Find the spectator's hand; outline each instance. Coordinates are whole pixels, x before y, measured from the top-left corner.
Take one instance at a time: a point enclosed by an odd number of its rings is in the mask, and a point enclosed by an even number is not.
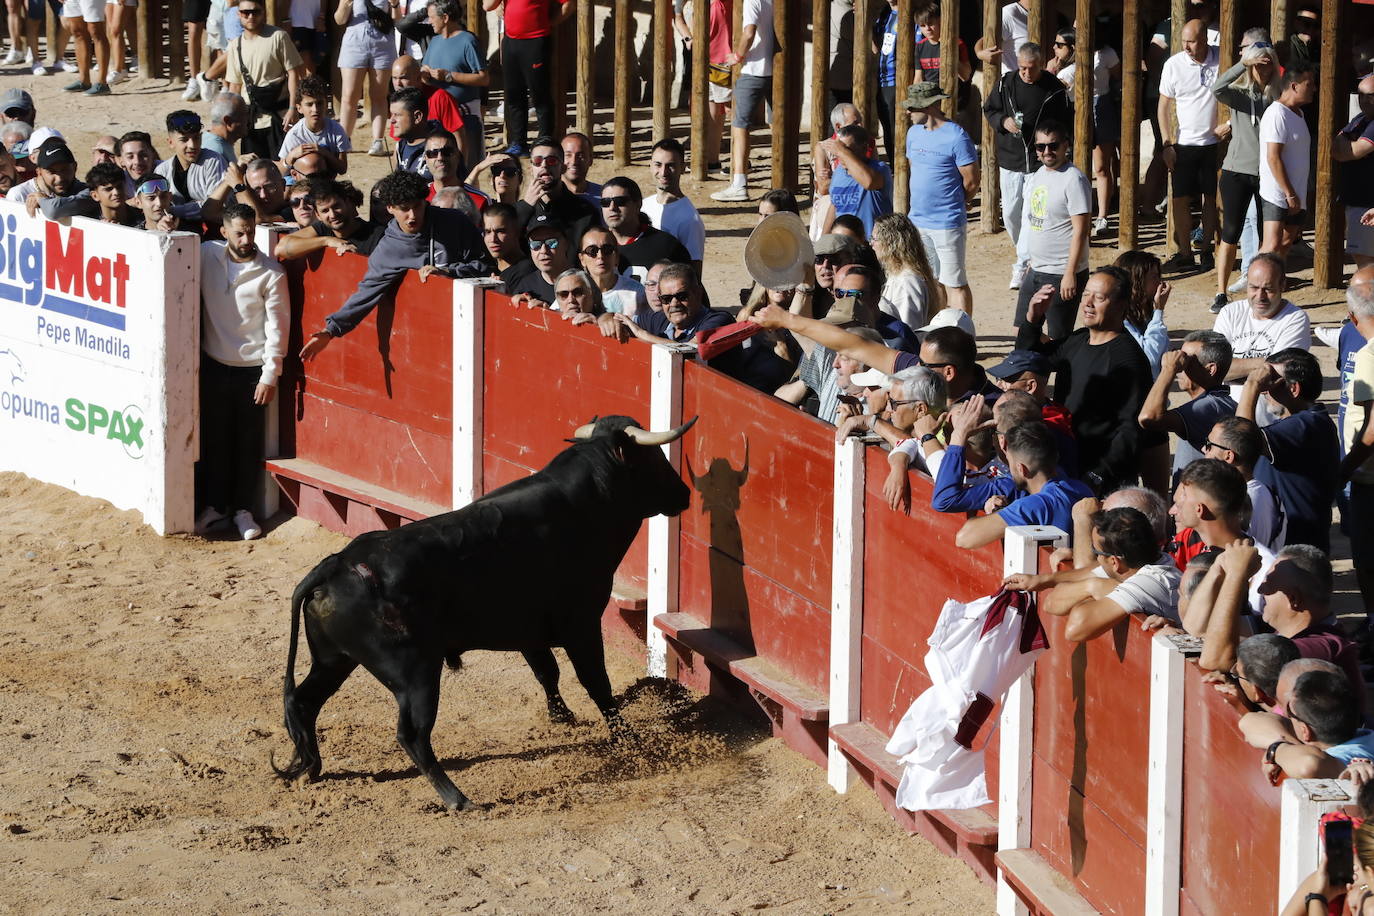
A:
[[[771,303],[749,316],[750,321],[764,328],[772,330],[785,329],[790,316],[788,311]]]
[[[1253,541],[1247,538],[1242,538],[1233,542],[1226,547],[1219,560],[1226,575],[1249,579],[1259,570],[1261,562],[1258,550],[1254,545]]]
[[[625,342],[632,336],[630,330],[618,320],[616,313],[604,313],[593,318],[602,337],[614,338],[621,342]],[[582,323],[575,320],[574,324]]]
[[[230,187],[244,183],[244,178],[243,163],[235,161],[227,163],[223,181]]]
[[[34,217],[37,213],[40,203],[43,198],[38,193],[34,192],[29,194],[25,200],[25,205],[27,212],[30,217]]]
[[[561,320],[569,321],[572,326],[579,326],[595,322],[597,318],[589,313],[566,311],[560,311]]]
[[[1238,715],[1244,715],[1256,711],[1256,708],[1230,678],[1229,673],[1215,671],[1208,674],[1219,676],[1219,679],[1210,681],[1213,685],[1214,690],[1228,703]]]
[[[1168,171],[1173,172],[1177,161],[1176,150],[1173,145],[1166,145],[1162,152],[1162,159]]]
[[[909,479],[906,469],[892,468],[884,483],[883,492],[890,509],[909,515],[911,503]]]
[[[1067,565],[1068,568],[1072,568],[1073,558],[1072,548],[1064,547],[1053,549],[1047,561],[1047,568],[1053,571],[1057,571],[1062,567]]]
[[[1165,309],[1168,300],[1172,292],[1172,286],[1166,281],[1161,281],[1155,292],[1154,299],[1154,309],[1161,311]]]
[[[1304,880],[1295,893],[1295,896],[1305,896],[1309,894],[1318,894],[1330,900],[1334,897],[1347,892],[1346,886],[1338,887],[1331,884],[1328,877],[1326,855],[1322,854],[1318,862],[1316,870]]]
[[[333,248],[339,257],[346,253],[357,253],[358,249],[354,243],[336,236],[330,236],[325,239],[325,245],[329,248]]]
[[[1002,54],[1000,46],[995,46],[982,48],[975,45],[975,54],[979,59],[985,63],[992,62]]]
[[[1015,135],[1020,135],[1021,131],[1013,117],[1005,117],[1003,123],[1003,128],[1008,132]]]
[[[1214,128],[1213,132],[1219,141],[1224,141],[1228,139],[1232,132],[1232,125],[1228,120]]]
[[[839,157],[838,148],[839,144],[837,140],[833,138],[828,138],[819,142],[818,145],[826,157],[831,159],[835,159]]]
[[[869,415],[858,415],[845,418],[837,427],[836,440],[842,442],[852,435],[861,434],[868,430],[867,421]]]
[[[300,114],[296,109],[294,105],[290,105],[283,116],[283,126],[287,128],[291,127],[294,123],[300,119]]]
[[[1374,762],[1368,758],[1352,758],[1345,770],[1340,774],[1339,778],[1353,783],[1357,791],[1364,784],[1374,780]]]
[[[937,433],[948,418],[948,414],[935,415],[927,413],[923,415],[913,423],[912,436],[918,439],[928,434]]]
[[[1048,575],[1026,574],[1014,574],[1006,577],[1002,584],[1003,588],[1018,591],[1040,591],[1052,585],[1052,577]]]
[[[1071,299],[1078,293],[1077,282],[1077,278],[1071,268],[1065,272],[1061,279],[1059,291],[1061,298],[1066,300]]]
[[[532,206],[540,202],[546,195],[545,189],[537,180],[531,179],[521,200]]]
[[[270,403],[273,399],[276,392],[276,386],[260,383],[256,386],[253,398],[254,405],[264,406]]]
[[[419,269],[418,274],[421,283],[425,283],[432,276],[438,275],[442,277],[448,275],[446,271],[442,268],[434,265],[424,265]]]
[[[1181,373],[1185,364],[1185,355],[1183,350],[1168,350],[1161,355],[1160,377],[1173,377]]]
[[[838,400],[836,407],[836,415],[837,419],[842,420],[862,414],[863,408],[861,404],[856,401]]]
[[[1374,226],[1374,208],[1371,208],[1362,215],[1360,219],[1361,224],[1367,226]]]
[[[989,497],[985,504],[984,509],[985,514],[990,515],[994,514],[1001,509],[1009,505],[1010,500],[1005,495],[994,495]]]
[[[1028,303],[1026,321],[1032,324],[1038,323],[1044,320],[1050,304],[1054,298],[1056,290],[1052,284],[1045,284],[1033,294]]]
[[[970,435],[982,425],[982,412],[985,401],[980,397],[971,397],[952,406],[949,411],[949,418],[951,422],[951,435],[949,441],[950,446],[965,446]]]
[[[1286,774],[1277,763],[1265,763],[1261,757],[1261,769],[1271,786],[1278,786]]]
[[[169,232],[176,231],[179,226],[179,217],[169,211],[165,213],[159,220],[157,226],[158,231]]]
[[[741,63],[742,59],[739,55],[732,51],[731,51],[723,63],[727,66],[733,67]]]
[[[1269,390],[1280,379],[1270,365],[1267,363],[1249,372],[1245,384],[1256,386],[1261,393]]]
[[[442,85],[448,83],[449,71],[441,68],[422,67],[421,72],[426,82]]]
[[[290,166],[301,157],[318,152],[319,148],[317,144],[302,144],[289,151],[285,159],[285,165]]]
[[[1087,519],[1100,510],[1101,506],[1101,501],[1094,497],[1087,497],[1074,503],[1071,510],[1071,516],[1075,522]]]
[[[301,360],[307,362],[312,360],[329,345],[333,337],[326,331],[320,331],[313,334],[303,347],[299,354]]]
[[[1141,631],[1148,632],[1158,631],[1164,633],[1181,633],[1183,631],[1172,623],[1168,618],[1158,615],[1151,614],[1145,617],[1141,622]]]

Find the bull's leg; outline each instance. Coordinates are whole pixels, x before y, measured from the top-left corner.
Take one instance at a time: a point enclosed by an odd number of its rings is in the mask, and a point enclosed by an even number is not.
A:
[[[621,738],[631,737],[632,733],[619,714],[619,705],[613,695],[605,664],[604,651],[601,635],[599,629],[588,638],[578,641],[569,641],[566,650],[581,684],[603,715],[614,736]]]
[[[424,665],[417,666],[409,683],[397,689],[395,693],[399,708],[397,738],[401,746],[439,794],[444,805],[452,811],[467,810],[473,806],[469,799],[452,782],[439,764],[431,746],[431,734],[437,715],[440,681],[440,666],[436,662],[429,671]]]
[[[295,746],[295,759],[283,770],[277,772],[285,778],[292,779],[306,774],[312,780],[318,778],[321,770],[321,763],[316,734],[316,721],[322,706],[341,686],[357,666],[357,662],[339,653],[330,657],[314,656],[309,674],[285,700],[285,722],[288,733]]]
[[[549,648],[522,650],[522,654],[545,693],[549,716],[554,723],[563,724],[572,724],[576,719],[563,700],[559,691],[560,672],[555,656]]]

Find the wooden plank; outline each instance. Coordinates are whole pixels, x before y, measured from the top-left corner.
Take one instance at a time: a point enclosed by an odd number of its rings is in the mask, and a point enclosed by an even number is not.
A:
[[[906,128],[909,120],[905,110],[900,107],[908,86],[914,82],[915,52],[913,43],[904,39],[915,34],[914,14],[915,10],[915,0],[898,0],[898,38],[895,55],[895,95],[893,120],[894,128],[894,149],[905,149]],[[897,155],[892,163],[894,187],[892,191],[895,212],[904,213],[909,212],[910,190],[910,165],[906,155]]]
[[[873,0],[855,0],[854,6],[853,49],[853,103],[859,111],[863,123],[870,133],[876,135],[875,107],[874,100],[876,81],[874,62],[871,45],[870,30],[873,18]]]
[[[653,77],[653,142],[670,137],[670,100],[673,69],[670,63],[674,58],[672,42],[672,27],[673,5],[672,0],[654,0],[653,13],[653,58],[655,62]]]
[[[1046,0],[1030,0],[1027,10],[1028,14],[1028,41],[1041,44],[1044,57],[1048,59],[1052,51],[1050,37],[1045,32],[1050,27],[1052,9],[1047,12],[1046,5]],[[1000,46],[1002,37],[999,30],[996,43]]]
[[[1270,28],[1271,40],[1276,47],[1288,38],[1289,5],[1288,0],[1271,0],[1270,17]]]
[[[940,7],[940,29],[941,35],[940,52],[940,68],[942,90],[950,97],[943,104],[945,117],[955,120],[958,103],[958,49],[960,33],[960,0],[942,0]],[[908,33],[900,33],[899,46],[909,43],[907,39]],[[894,122],[898,119],[894,114]]]
[[[1334,138],[1345,123],[1348,110],[1347,91],[1341,80],[1341,68],[1332,65],[1332,61],[1348,61],[1349,38],[1344,27],[1345,4],[1336,0],[1323,0],[1321,15],[1321,44],[1327,64],[1319,69],[1317,146],[1316,157],[1315,225],[1313,279],[1314,286],[1320,289],[1338,288],[1343,284],[1344,264],[1343,236],[1344,232],[1343,206],[1336,200],[1335,183],[1331,179],[1336,170],[1333,153]]]
[[[577,129],[589,137],[593,136],[594,105],[595,101],[593,72],[594,64],[594,19],[595,9],[594,0],[577,0],[576,19],[576,40],[577,52],[576,75],[576,112],[575,117]]]
[[[1095,20],[1092,0],[1076,0],[1076,25],[1075,78],[1072,92],[1074,101],[1074,162],[1086,176],[1092,176],[1094,81],[1094,30]]]
[[[633,25],[629,0],[616,0],[614,7],[614,61],[615,71],[614,94],[614,127],[613,164],[617,169],[629,165],[631,152],[632,107],[631,96],[632,61],[631,29]]]
[[[773,188],[793,188],[796,182],[795,166],[797,137],[790,127],[788,113],[791,106],[789,95],[793,89],[791,82],[792,73],[791,60],[795,53],[791,24],[794,17],[793,4],[777,2],[774,6],[774,46],[772,92],[772,122],[770,126],[772,174],[770,183]],[[789,150],[792,167],[789,171]]]
[[[851,438],[836,444],[832,538],[830,661],[829,693],[832,725],[856,722],[861,719],[860,694],[862,667],[862,636],[865,478],[864,445],[858,440]],[[832,741],[828,751],[828,783],[837,791],[847,791],[853,771]]]
[[[1000,180],[996,150],[996,133],[979,114],[982,125],[982,178],[980,194],[981,224],[984,233],[995,233],[1001,228],[1000,199]],[[985,47],[994,47],[1001,41],[1000,30],[1000,8],[998,0],[983,0],[983,38]],[[996,91],[1001,75],[999,56],[982,64],[984,99],[990,93]],[[1126,3],[1133,3],[1139,0],[1125,0]]]
[[[1118,248],[1126,251],[1136,247],[1138,236],[1138,193],[1140,174],[1140,147],[1142,123],[1141,70],[1142,41],[1139,0],[1123,0],[1122,81],[1123,100],[1122,115],[1122,131],[1120,151]]]
[[[306,459],[294,458],[268,459],[266,469],[274,475],[305,483],[331,493],[337,494],[357,502],[387,511],[407,519],[416,520],[448,512],[450,507],[421,500],[356,478]]]
[[[136,49],[140,75],[146,78],[161,75],[154,72],[152,32],[151,23],[155,17],[155,4],[149,0],[145,0],[135,8],[135,19],[137,24]],[[54,51],[54,34],[51,30],[51,21],[55,18],[49,10],[48,54],[50,58]],[[172,27],[185,29],[180,23],[173,23]]]
[[[691,168],[694,179],[699,182],[707,180],[707,171],[710,161],[705,151],[707,142],[709,113],[709,4],[705,2],[693,3],[692,36],[692,70],[690,91],[692,122],[690,134],[691,140]]]
[[[648,606],[648,597],[645,589],[618,578],[614,580],[611,595],[612,602],[621,610],[640,612],[646,611]]]
[[[829,134],[828,86],[830,49],[830,0],[812,0],[812,54],[811,87],[810,135],[812,147]]]
[[[1171,33],[1169,51],[1170,56],[1182,50],[1182,42],[1181,35],[1187,12],[1187,0],[1171,0]],[[1166,220],[1166,252],[1171,255],[1179,250],[1176,241],[1176,226],[1179,216],[1176,212],[1172,190],[1172,176],[1169,176],[1166,200],[1168,201]],[[1154,155],[1161,155],[1161,150],[1155,150]],[[1165,125],[1161,124],[1161,131],[1165,130]]]
[[[1053,914],[1057,916],[1097,916],[1098,912],[1079,894],[1068,879],[1056,871],[1038,854],[1028,849],[999,850],[995,859],[1001,873],[1019,896],[1027,902],[1035,912]]]
[[[181,22],[183,5],[182,0],[168,0],[166,7],[167,11],[169,58],[169,70],[172,80],[178,80],[183,72],[187,72],[186,63],[186,31]],[[268,11],[275,13],[276,4],[268,4]],[[112,65],[110,70],[117,69]]]
[[[474,0],[468,0],[466,7],[466,29],[479,39],[479,47],[482,47],[481,40],[484,18],[482,4]]]

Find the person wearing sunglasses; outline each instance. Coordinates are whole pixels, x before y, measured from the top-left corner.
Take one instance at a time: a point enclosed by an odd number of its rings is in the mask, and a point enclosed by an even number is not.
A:
[[[591,227],[581,234],[578,250],[581,265],[596,286],[607,312],[636,316],[648,310],[647,299],[643,285],[631,275],[620,272],[619,250],[611,231],[601,227]]]
[[[241,146],[242,151],[264,157],[277,156],[285,132],[299,116],[290,103],[297,97],[303,70],[302,61],[287,31],[267,24],[265,0],[240,0],[236,8],[244,32],[230,41],[224,56],[226,62],[225,89],[244,96],[251,105],[254,124],[249,128]],[[269,119],[265,125],[257,126],[262,117]]]
[[[666,260],[676,263],[688,263],[691,259],[689,252],[675,237],[651,225],[641,212],[643,196],[639,186],[631,178],[620,176],[607,181],[603,186],[600,200],[601,220],[612,232],[619,247],[622,269],[640,276],[656,261]]]
[[[1374,731],[1361,727],[1362,683],[1354,684],[1348,676],[1340,672],[1315,670],[1303,673],[1296,680],[1284,717],[1268,712],[1248,713],[1240,719],[1239,726],[1244,739],[1253,747],[1265,749],[1261,765],[1271,781],[1277,783],[1280,777],[1307,779],[1321,778],[1337,779],[1354,758],[1374,758]]]
[[[511,157],[503,152],[495,152],[488,155],[475,165],[466,177],[466,184],[471,187],[479,187],[484,174],[489,171],[492,192],[489,199],[514,207],[519,201],[523,175],[519,160]]]
[[[333,249],[336,255],[347,253],[370,254],[381,234],[373,223],[360,217],[358,210],[364,195],[349,183],[323,178],[314,178],[298,186],[303,193],[293,196],[293,205],[299,200],[302,205],[297,211],[300,230],[280,237],[273,255],[280,261],[305,257],[326,249]]]
[[[354,293],[333,313],[326,318],[324,327],[310,335],[299,356],[310,361],[326,348],[333,338],[349,333],[382,301],[393,293],[410,271],[416,271],[422,283],[434,275],[465,278],[490,276],[491,268],[477,228],[461,212],[432,207],[427,203],[428,183],[418,175],[408,172],[394,172],[379,180],[372,193],[391,217],[368,259],[368,268]]]
[[[470,201],[476,213],[480,213],[490,202],[490,198],[479,190],[466,184],[462,179],[465,172],[464,159],[457,137],[444,129],[435,127],[426,139],[424,152],[426,167],[432,180],[431,185],[432,196],[436,196],[442,192],[449,191],[463,195]]]
[[[295,182],[288,177],[287,206],[292,215],[292,220],[298,228],[310,226],[316,219],[315,199],[307,181]]]
[[[132,201],[142,214],[141,228],[147,231],[173,232],[181,228],[179,219],[173,211],[171,184],[162,176],[152,176],[139,183]],[[199,225],[186,227],[192,231],[199,231]]]
[[[166,116],[167,141],[173,155],[156,165],[154,173],[167,179],[172,187],[175,213],[186,222],[199,222],[202,218],[203,205],[224,179],[227,164],[223,158],[201,146],[202,122],[199,115],[189,110],[176,110]]]
[[[575,238],[565,226],[544,215],[540,215],[526,226],[526,235],[533,269],[508,287],[513,303],[524,304],[530,307],[551,307],[555,302],[555,284],[558,277],[566,270],[574,266],[571,238]]]
[[[535,140],[530,152],[531,169],[529,182],[521,198],[516,204],[517,211],[528,226],[534,218],[544,215],[570,229],[574,238],[586,227],[600,222],[600,215],[592,203],[569,190],[563,180],[564,169],[562,149],[553,138],[545,136]]]

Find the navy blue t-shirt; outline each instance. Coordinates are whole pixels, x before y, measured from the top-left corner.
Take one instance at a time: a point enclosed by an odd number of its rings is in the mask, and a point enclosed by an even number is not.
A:
[[[1309,544],[1329,552],[1332,509],[1339,487],[1340,442],[1336,427],[1324,406],[1316,405],[1279,420],[1263,429],[1271,454],[1271,463],[1259,462],[1255,470],[1256,479],[1272,487],[1279,496],[1288,521],[1286,544]]]

